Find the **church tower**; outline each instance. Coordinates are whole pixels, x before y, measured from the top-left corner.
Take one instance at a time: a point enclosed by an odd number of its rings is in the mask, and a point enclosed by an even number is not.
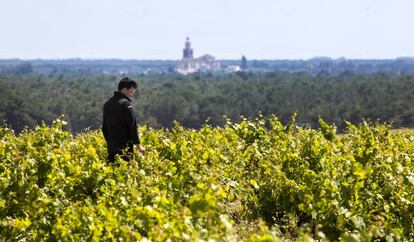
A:
[[[193,59],[193,49],[191,48],[191,44],[188,37],[187,36],[185,44],[185,48],[183,50],[183,59]]]
[[[203,72],[217,71],[220,70],[220,63],[212,56],[207,54],[202,56],[198,58],[194,58],[194,52],[191,46],[189,37],[187,37],[185,43],[185,47],[183,50],[183,59],[179,60],[175,69],[180,74],[186,75],[200,71]]]

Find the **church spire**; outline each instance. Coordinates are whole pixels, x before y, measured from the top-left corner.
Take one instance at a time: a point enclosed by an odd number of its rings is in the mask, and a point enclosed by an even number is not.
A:
[[[193,59],[193,48],[192,50],[191,45],[189,37],[187,37],[186,40],[185,44],[185,48],[183,50],[183,58]]]

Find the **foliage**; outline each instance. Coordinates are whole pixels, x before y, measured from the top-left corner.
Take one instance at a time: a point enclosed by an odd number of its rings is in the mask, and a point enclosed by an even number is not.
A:
[[[315,129],[298,127],[293,119],[284,126],[275,115],[267,123],[260,114],[255,120],[243,119],[235,124],[227,119],[225,127],[214,127],[206,123],[198,130],[186,128],[176,123],[171,130],[150,128],[146,126],[140,128],[141,139],[148,152],[145,156],[137,155],[128,163],[117,158],[116,164],[107,164],[105,142],[100,131],[90,131],[76,135],[63,130],[65,122],[61,119],[55,120],[51,126],[43,124],[31,130],[26,129],[18,136],[7,126],[0,127],[0,240],[49,240],[75,241],[122,240],[131,241],[149,239],[154,241],[201,240],[236,241],[313,240],[371,241],[375,239],[386,240],[414,240],[414,172],[414,135],[408,132],[390,132],[388,125],[375,125],[364,122],[357,126],[348,123],[345,135],[335,135],[335,127],[320,120],[321,128]]]
[[[315,76],[301,73],[274,72],[265,73],[240,72],[233,74],[198,73],[187,76],[172,74],[144,75],[130,76],[139,81],[139,89],[133,102],[135,111],[140,123],[156,128],[173,128],[173,121],[179,121],[184,127],[200,129],[207,119],[212,126],[225,126],[225,116],[237,122],[241,121],[240,116],[254,118],[260,111],[266,120],[270,120],[275,113],[283,123],[288,122],[292,113],[298,112],[297,123],[302,126],[310,126],[314,128],[319,127],[319,117],[330,123],[335,123],[339,134],[346,129],[346,120],[355,124],[361,123],[364,118],[374,121],[391,122],[395,128],[414,128],[414,107],[413,103],[414,83],[414,74],[395,75],[380,73],[362,75],[349,73],[338,76],[320,74]],[[87,129],[98,129],[101,125],[103,103],[112,95],[120,76],[84,73],[42,75],[34,73],[23,75],[0,75],[0,120],[5,119],[16,132],[21,132],[25,126],[32,128],[44,121],[49,124],[63,113],[68,124],[66,128],[74,133],[81,132]]]

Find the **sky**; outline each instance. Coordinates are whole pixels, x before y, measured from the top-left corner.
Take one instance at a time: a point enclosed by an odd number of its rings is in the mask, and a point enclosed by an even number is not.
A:
[[[95,59],[111,58],[124,59],[181,59],[186,36],[190,37],[195,57],[210,53],[218,59],[239,59],[243,54],[249,59],[308,59],[314,57],[376,59],[414,56],[414,0],[241,0],[0,0],[0,59],[14,58],[27,59],[59,59],[72,58]]]

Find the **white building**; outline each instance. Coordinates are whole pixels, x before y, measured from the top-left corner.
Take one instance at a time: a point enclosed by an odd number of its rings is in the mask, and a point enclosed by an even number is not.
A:
[[[191,44],[188,37],[187,36],[185,44],[185,48],[183,50],[183,57],[178,63],[176,69],[177,72],[186,75],[196,72],[201,71],[216,71],[220,70],[220,63],[211,55],[206,54],[198,58],[194,58],[193,52],[194,53],[193,49],[191,48]]]

